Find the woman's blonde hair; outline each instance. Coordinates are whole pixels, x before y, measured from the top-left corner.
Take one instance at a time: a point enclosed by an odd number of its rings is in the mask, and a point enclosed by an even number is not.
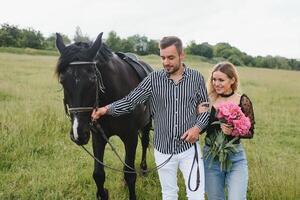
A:
[[[208,94],[211,100],[214,101],[217,97],[218,95],[215,90],[213,86],[213,73],[217,71],[219,71],[227,75],[230,79],[234,78],[235,80],[235,82],[231,85],[231,89],[235,92],[238,90],[239,82],[239,78],[238,73],[235,66],[232,63],[228,62],[220,62],[214,66],[211,72],[210,77],[208,80],[207,86],[208,88]]]

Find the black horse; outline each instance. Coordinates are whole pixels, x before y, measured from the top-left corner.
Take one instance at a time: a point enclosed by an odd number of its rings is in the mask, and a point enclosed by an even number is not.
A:
[[[94,107],[103,106],[122,98],[137,86],[142,79],[138,74],[136,70],[116,54],[111,51],[102,40],[102,32],[97,38],[93,44],[84,43],[80,42],[65,46],[61,36],[57,33],[56,44],[60,54],[56,69],[56,73],[63,87],[64,95],[64,103],[66,111],[70,116],[72,127],[70,133],[71,140],[80,146],[88,143],[91,131],[94,156],[102,162],[105,148],[107,142],[101,134],[91,130],[91,112]],[[137,144],[138,140],[138,131],[142,130],[142,145],[143,149],[142,154],[141,169],[147,170],[146,157],[146,151],[149,141],[149,133],[151,126],[151,118],[148,105],[141,105],[136,107],[133,113],[117,117],[106,116],[97,121],[107,138],[117,134],[125,145],[125,162],[128,166],[124,165],[124,171],[133,171]],[[97,186],[97,199],[108,199],[108,191],[104,187],[105,177],[104,166],[95,160],[93,176]],[[128,173],[124,172],[124,177],[129,189],[129,199],[136,199],[135,189],[136,173]]]

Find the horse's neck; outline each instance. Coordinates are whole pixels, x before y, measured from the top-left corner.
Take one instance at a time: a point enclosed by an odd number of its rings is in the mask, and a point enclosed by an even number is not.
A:
[[[96,59],[99,64],[103,65],[111,60],[114,55],[114,53],[108,48],[106,44],[103,44],[102,48],[101,48],[97,54]]]
[[[101,56],[97,57],[96,63],[97,61],[97,66],[99,70],[103,75],[103,76],[108,77],[118,76],[120,75],[119,71],[122,66],[121,66],[120,62],[122,62],[117,56],[116,54],[112,53],[112,55],[108,57],[104,57],[106,56],[100,58],[100,57]]]
[[[121,66],[117,64],[119,62],[117,57],[114,56],[116,55],[112,55],[108,60],[103,61],[103,62],[98,60],[97,63],[97,67],[101,74],[105,87],[110,91],[114,91],[119,88],[118,87],[120,83],[119,79],[122,79],[119,77],[123,75],[122,74],[120,71]]]
[[[110,99],[118,100],[126,95],[136,87],[139,81],[139,80],[132,68],[128,67],[128,64],[126,63],[116,55],[114,54],[109,61],[110,62],[102,63],[103,64],[98,63],[98,68],[101,73],[103,80],[107,93],[106,95],[108,95]]]

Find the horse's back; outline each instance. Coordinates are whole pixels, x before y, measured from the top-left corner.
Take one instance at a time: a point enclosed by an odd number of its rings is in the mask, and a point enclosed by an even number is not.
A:
[[[139,59],[135,54],[131,53],[127,53],[117,52],[116,54],[133,69],[137,74],[140,80],[141,81],[153,71],[153,70],[150,65]]]

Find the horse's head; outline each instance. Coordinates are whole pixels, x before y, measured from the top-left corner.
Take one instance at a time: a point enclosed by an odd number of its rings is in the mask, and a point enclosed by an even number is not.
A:
[[[97,105],[99,88],[99,72],[94,61],[94,58],[101,47],[102,41],[102,32],[92,45],[85,43],[77,43],[66,46],[63,42],[62,37],[57,33],[56,45],[60,53],[60,57],[57,64],[56,73],[60,82],[63,87],[64,95],[64,101],[66,112],[70,115],[72,126],[70,133],[71,140],[80,146],[88,143],[90,136],[90,125],[92,108]]]

